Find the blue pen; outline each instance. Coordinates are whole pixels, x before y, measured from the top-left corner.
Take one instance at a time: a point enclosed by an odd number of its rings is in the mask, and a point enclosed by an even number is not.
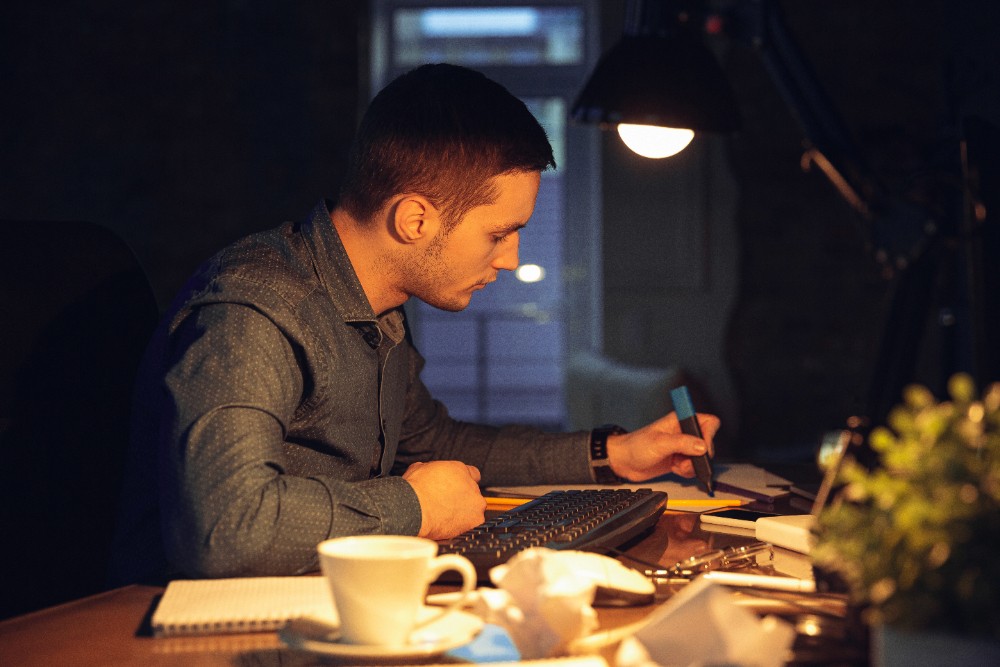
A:
[[[687,386],[681,386],[671,390],[671,397],[682,432],[704,440]],[[714,489],[713,472],[710,458],[707,451],[703,455],[691,457],[697,478],[705,487],[709,496],[714,498]]]

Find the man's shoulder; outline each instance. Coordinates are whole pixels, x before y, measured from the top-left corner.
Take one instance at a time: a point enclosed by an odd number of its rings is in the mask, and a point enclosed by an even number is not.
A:
[[[256,303],[261,300],[277,300],[294,308],[319,287],[311,254],[307,244],[296,224],[286,223],[276,228],[255,233],[239,239],[222,250],[201,266],[190,282],[187,291],[189,305],[199,302],[230,301]]]
[[[294,306],[314,291],[318,286],[315,269],[308,245],[295,224],[285,223],[279,227],[249,235],[229,245],[213,257],[204,268],[204,280],[206,285],[211,285],[223,291],[233,291],[237,294],[268,294],[276,296]]]
[[[298,224],[284,223],[279,227],[249,235],[232,244],[220,253],[219,275],[232,276],[267,285],[277,289],[315,284],[315,267],[308,243]]]

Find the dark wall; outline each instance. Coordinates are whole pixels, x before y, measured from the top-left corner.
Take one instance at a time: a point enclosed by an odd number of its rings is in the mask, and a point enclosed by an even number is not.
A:
[[[0,15],[3,78],[0,215],[6,218],[88,220],[110,227],[132,244],[149,275],[163,307],[198,262],[235,237],[305,214],[319,198],[334,193],[344,155],[354,129],[358,104],[360,0],[307,0],[293,3],[87,0],[50,3],[5,3]]]

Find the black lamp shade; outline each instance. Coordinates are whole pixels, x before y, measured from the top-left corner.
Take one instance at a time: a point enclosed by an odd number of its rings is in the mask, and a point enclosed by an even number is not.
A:
[[[628,123],[691,129],[695,131],[732,132],[739,128],[739,114],[733,93],[720,66],[699,35],[689,30],[679,30],[668,36],[648,34],[625,34],[617,44],[601,58],[589,80],[573,105],[570,116],[574,121],[609,126]]]

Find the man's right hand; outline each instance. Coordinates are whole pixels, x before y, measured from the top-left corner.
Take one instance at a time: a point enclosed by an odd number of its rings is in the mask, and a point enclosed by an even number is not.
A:
[[[485,521],[486,502],[479,489],[480,472],[476,467],[467,465],[459,461],[416,462],[409,466],[402,477],[412,485],[421,506],[422,521],[419,536],[437,540],[451,538]]]

